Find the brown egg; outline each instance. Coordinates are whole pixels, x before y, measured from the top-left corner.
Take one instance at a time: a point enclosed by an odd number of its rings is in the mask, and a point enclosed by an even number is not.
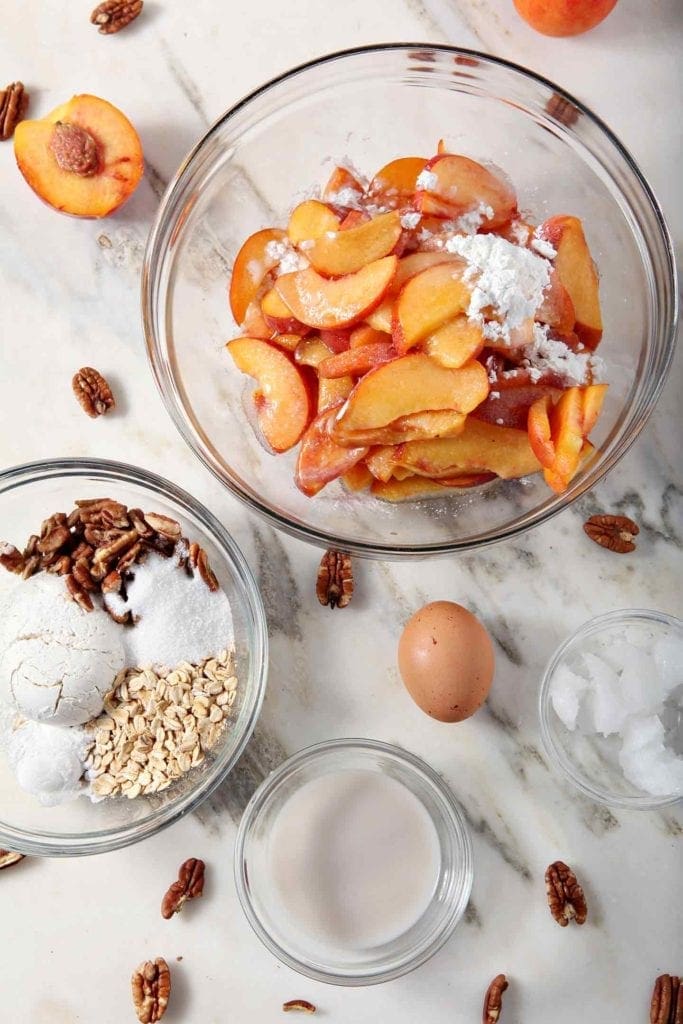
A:
[[[485,701],[493,679],[495,662],[492,642],[485,628],[473,614],[459,604],[446,601],[437,601],[425,605],[408,620],[399,641],[398,652],[399,670],[407,690],[418,706],[431,717],[443,722],[459,722],[471,716]]]

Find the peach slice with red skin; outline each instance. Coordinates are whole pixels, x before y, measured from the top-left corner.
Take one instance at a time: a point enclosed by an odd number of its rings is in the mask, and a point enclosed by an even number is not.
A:
[[[346,231],[361,225],[367,223],[371,220],[370,216],[366,211],[350,209],[343,218],[339,226],[339,231]]]
[[[355,327],[351,333],[348,346],[352,349],[375,343],[392,343],[392,338],[390,333],[379,331],[366,324]]]
[[[414,252],[400,258],[395,276],[383,300],[366,318],[367,324],[377,330],[391,334],[393,329],[394,309],[396,297],[407,282],[422,271],[439,264],[450,263],[458,263],[462,265],[461,258],[449,253],[439,252]]]
[[[486,230],[500,229],[514,217],[517,207],[516,196],[509,184],[482,165],[464,156],[448,154],[438,154],[427,163],[424,171],[435,176],[436,180],[432,188],[417,191],[415,199],[416,208],[422,212],[444,218],[455,219],[475,209],[481,204],[493,211],[492,216],[486,216],[483,226]]]
[[[19,170],[29,185],[38,196],[55,209],[74,216],[89,218],[100,218],[108,216],[121,206],[137,188],[144,170],[142,147],[136,130],[122,112],[106,101],[95,96],[81,94],[53,110],[44,119],[20,121],[14,132],[14,151]]]
[[[361,320],[380,303],[395,273],[398,260],[395,256],[387,256],[368,264],[356,272],[337,279],[327,279],[311,268],[280,276],[275,285],[277,293],[296,319],[316,329],[333,329],[352,325]]]
[[[326,204],[317,200],[310,199],[299,204],[295,207],[290,216],[287,231],[288,239],[295,247],[302,243],[322,237],[327,231],[338,231],[340,226],[340,219]]]
[[[445,496],[457,489],[480,486],[496,477],[492,474],[464,474],[460,477],[439,481],[413,475],[402,480],[392,479],[385,482],[378,480],[373,481],[371,487],[371,494],[380,500],[395,502],[416,501],[425,499]]]
[[[284,302],[276,288],[272,288],[266,293],[261,301],[261,314],[266,324],[274,331],[285,333],[294,333],[304,336],[310,332],[311,328],[301,322],[292,312],[288,305]]]
[[[373,481],[372,475],[362,459],[343,474],[341,480],[346,489],[352,492],[358,492],[369,488]]]
[[[349,375],[333,378],[320,377],[318,381],[318,401],[317,408],[319,414],[333,407],[337,407],[347,399],[351,393],[355,383],[354,379]]]
[[[373,474],[388,479],[388,474],[398,465],[417,474],[435,479],[448,478],[464,473],[492,473],[504,479],[521,477],[538,471],[541,467],[531,447],[527,432],[489,424],[468,417],[462,432],[452,437],[410,442],[389,448],[374,449],[368,457],[368,465]]]
[[[428,162],[426,158],[420,157],[401,157],[390,162],[382,167],[372,179],[369,190],[370,194],[374,196],[380,195],[384,203],[391,205],[407,198],[411,198],[416,190],[416,182],[417,178]]]
[[[261,230],[251,235],[240,248],[234,262],[229,291],[229,300],[232,313],[237,324],[243,325],[250,305],[256,298],[267,275],[279,264],[279,257],[267,249],[271,244],[282,242],[286,237],[286,233],[280,229],[271,228]]]
[[[489,388],[486,370],[475,360],[456,370],[444,368],[422,353],[414,353],[391,361],[367,373],[356,385],[339,419],[339,430],[346,433],[383,427],[404,416],[431,410],[438,411],[449,410],[467,414],[486,398]]]
[[[528,432],[530,442],[544,468],[544,476],[549,486],[558,493],[564,492],[579,468],[584,454],[587,435],[597,422],[607,389],[607,385],[591,385],[585,388],[573,387],[564,391],[554,406],[546,395],[529,409]]]
[[[394,211],[380,215],[357,226],[320,236],[306,252],[312,267],[319,273],[329,278],[356,273],[368,264],[387,256],[393,251],[401,235],[402,230],[399,213]]]
[[[346,351],[350,346],[351,328],[344,328],[337,330],[320,330],[320,339],[326,344],[331,351],[335,353]]]
[[[269,342],[254,338],[240,337],[228,342],[226,348],[239,370],[257,380],[259,385],[253,396],[260,428],[267,443],[276,452],[285,452],[297,443],[307,427],[311,414],[311,398],[305,378],[286,353]]]
[[[295,472],[295,481],[298,488],[308,496],[313,496],[329,483],[345,474],[366,456],[368,451],[367,447],[342,447],[335,443],[330,435],[329,423],[336,416],[337,408],[332,408],[317,417],[303,435]]]
[[[576,318],[574,306],[570,295],[561,280],[557,270],[553,267],[550,271],[550,281],[545,290],[542,303],[535,315],[536,320],[551,327],[560,334],[570,333],[574,328]]]
[[[342,445],[394,445],[409,441],[454,436],[465,428],[466,414],[445,410],[443,411],[431,411],[416,413],[399,418],[386,426],[372,429],[362,429],[346,433],[336,420],[330,427],[333,439]]]
[[[464,264],[447,262],[433,266],[419,273],[405,284],[401,291],[395,306],[392,331],[397,351],[403,354],[451,319],[468,309],[472,291],[462,278]]]
[[[263,340],[270,340],[275,332],[271,326],[265,320],[262,313],[260,303],[256,301],[252,301],[247,308],[242,326],[244,333],[246,336],[259,338]]]
[[[491,424],[505,426],[520,430],[527,429],[529,410],[540,398],[547,394],[555,401],[562,394],[560,389],[534,383],[523,383],[515,387],[498,388],[494,383],[488,398],[472,412],[472,416]]]
[[[599,278],[585,236],[580,218],[563,215],[550,218],[538,227],[537,235],[551,244],[555,249],[557,254],[553,262],[556,273],[571,299],[575,314],[574,330],[583,344],[592,350],[596,348],[602,337],[603,327],[599,296]]]
[[[421,349],[434,360],[444,367],[457,369],[478,356],[484,347],[484,340],[481,328],[478,324],[472,322],[465,316],[459,316],[450,322],[445,324],[434,332],[426,337],[421,344]]]
[[[552,467],[555,457],[555,448],[551,433],[550,414],[553,404],[551,396],[546,394],[534,402],[528,410],[528,431],[529,441],[533,451],[542,467],[547,468]]]
[[[317,369],[321,378],[338,378],[348,375],[359,377],[376,367],[396,358],[397,354],[392,342],[384,342],[380,341],[351,349],[331,356],[320,363]]]
[[[350,189],[358,193],[359,197],[364,194],[364,186],[347,168],[340,166],[336,166],[333,170],[323,191],[322,197],[325,202],[330,202],[335,204],[339,193],[346,189]]]

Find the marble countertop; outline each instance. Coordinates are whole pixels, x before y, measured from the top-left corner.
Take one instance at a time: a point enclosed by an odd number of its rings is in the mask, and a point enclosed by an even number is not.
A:
[[[234,532],[259,580],[268,613],[272,651],[268,695],[255,735],[233,776],[194,814],[145,844],[109,855],[80,860],[28,861],[2,875],[0,915],[5,923],[0,990],[0,1022],[11,1024],[117,1024],[134,1019],[129,994],[130,971],[142,959],[163,954],[172,965],[175,991],[164,1024],[269,1024],[281,1019],[282,1000],[302,996],[318,1004],[320,1019],[341,1024],[469,1024],[480,1019],[483,991],[499,970],[511,979],[500,1024],[589,1024],[646,1021],[652,980],[659,972],[683,970],[682,815],[675,808],[653,813],[611,811],[587,801],[553,773],[540,751],[535,705],[541,669],[557,642],[589,616],[619,607],[642,606],[683,614],[683,499],[680,353],[656,413],[635,448],[585,501],[528,535],[478,553],[417,564],[358,564],[356,601],[342,615],[320,608],[313,594],[319,551],[276,533],[227,495],[184,445],[163,409],[146,364],[139,310],[139,276],[144,242],[165,182],[206,127],[243,94],[294,64],[345,46],[393,40],[447,42],[481,49],[523,64],[558,81],[606,120],[634,154],[662,202],[679,251],[683,242],[678,101],[683,92],[680,53],[683,12],[679,0],[622,0],[605,24],[582,38],[552,41],[535,34],[514,15],[511,0],[300,0],[294,3],[197,0],[190,5],[148,0],[137,24],[118,37],[100,37],[88,23],[88,5],[28,0],[4,12],[0,61],[6,80],[23,79],[32,98],[32,115],[41,115],[76,91],[89,91],[112,100],[132,118],[142,137],[150,171],[134,198],[109,223],[81,222],[60,217],[37,201],[14,168],[11,144],[0,145],[0,295],[2,334],[0,466],[63,454],[113,457],[154,469],[188,488]],[[369,989],[343,990],[308,982],[274,960],[253,935],[239,908],[232,879],[232,849],[239,815],[256,784],[286,756],[311,741],[361,734],[403,744],[440,771],[466,810],[474,841],[475,883],[466,918],[443,949],[422,969],[393,983]],[[398,680],[394,654],[402,623],[425,599],[454,598],[478,610],[494,635],[499,668],[487,708],[457,729],[432,722],[412,708]],[[558,856],[570,862],[584,880],[592,914],[585,928],[558,929],[548,914],[543,889],[543,869]],[[581,529],[583,516],[598,508],[629,513],[642,525],[637,553],[621,560],[589,543]],[[95,423],[85,419],[70,394],[70,375],[84,362],[100,367],[123,397],[120,412]],[[161,892],[187,856],[201,856],[208,864],[207,897],[168,924],[158,914]]]

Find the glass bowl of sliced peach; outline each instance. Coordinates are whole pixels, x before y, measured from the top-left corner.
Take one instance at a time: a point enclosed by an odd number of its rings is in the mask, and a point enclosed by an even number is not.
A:
[[[606,127],[582,105],[537,75],[491,57],[453,48],[395,44],[338,53],[294,70],[261,88],[223,115],[191,153],[168,190],[149,240],[143,277],[143,313],[150,361],[169,413],[193,450],[234,494],[280,529],[317,544],[380,557],[408,557],[473,548],[518,534],[562,510],[601,478],[627,450],[651,413],[669,368],[674,342],[676,291],[671,243],[656,200],[632,159]]]

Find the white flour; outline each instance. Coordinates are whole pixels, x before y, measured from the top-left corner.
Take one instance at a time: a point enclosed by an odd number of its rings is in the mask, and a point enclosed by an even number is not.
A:
[[[25,722],[11,732],[6,741],[6,753],[9,764],[16,776],[17,782],[22,789],[36,796],[43,805],[52,806],[71,800],[83,791],[85,785],[81,782],[84,760],[93,740],[82,727],[61,728],[34,722]]]

